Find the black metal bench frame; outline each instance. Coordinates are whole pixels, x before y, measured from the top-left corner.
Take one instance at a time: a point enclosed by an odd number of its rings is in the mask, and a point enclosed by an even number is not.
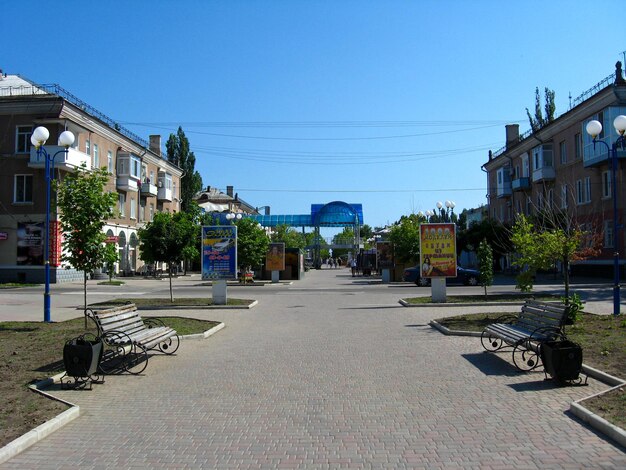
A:
[[[530,371],[541,365],[540,347],[543,342],[566,338],[564,326],[574,306],[556,303],[527,300],[523,306],[519,315],[505,315],[497,319],[496,323],[486,326],[481,335],[481,343],[485,350],[492,352],[496,352],[506,348],[513,348],[512,357],[515,367],[522,371]]]
[[[175,329],[166,326],[160,319],[152,318],[142,318],[139,314],[135,304],[126,304],[122,306],[98,310],[94,309],[87,309],[86,314],[95,324],[98,330],[98,335],[103,341],[105,348],[100,366],[100,371],[106,374],[123,371],[138,375],[146,369],[148,361],[148,351],[156,349],[168,355],[175,354],[180,344],[180,338]]]

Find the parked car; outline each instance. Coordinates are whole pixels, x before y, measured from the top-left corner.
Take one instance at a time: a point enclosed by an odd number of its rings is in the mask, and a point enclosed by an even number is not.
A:
[[[454,278],[447,278],[446,284],[462,284],[472,286],[478,285],[480,272],[474,269],[464,268],[457,265],[457,276]],[[407,282],[413,282],[419,286],[430,286],[430,278],[425,278],[420,276],[421,271],[419,266],[404,269],[403,280]]]

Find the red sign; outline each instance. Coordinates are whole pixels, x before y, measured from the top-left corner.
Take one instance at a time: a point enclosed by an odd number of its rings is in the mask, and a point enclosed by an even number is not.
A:
[[[107,236],[105,243],[117,243],[119,238],[118,236]]]
[[[60,264],[61,256],[61,236],[60,223],[57,221],[50,221],[50,228],[49,239],[50,243],[49,247],[50,251],[50,265],[57,268]]]

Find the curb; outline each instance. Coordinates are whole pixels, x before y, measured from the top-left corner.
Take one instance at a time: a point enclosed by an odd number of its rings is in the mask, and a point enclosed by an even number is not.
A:
[[[399,299],[398,303],[405,307],[415,307],[419,308],[428,307],[469,307],[474,306],[478,307],[485,306],[510,306],[517,307],[521,306],[525,303],[523,302],[514,301],[510,302],[489,302],[485,303],[471,302],[458,302],[433,303],[417,304],[412,304],[407,302],[403,299]]]
[[[27,449],[80,416],[80,407],[72,403],[54,396],[44,391],[43,388],[47,387],[58,381],[65,373],[63,372],[29,386],[31,390],[48,398],[68,405],[70,408],[64,411],[55,417],[43,423],[32,430],[10,442],[0,449],[0,465]],[[203,333],[180,336],[182,340],[194,340],[205,339],[216,333],[225,327],[224,322],[219,324],[208,330]]]
[[[254,301],[247,305],[209,305],[187,306],[156,306],[144,307],[138,306],[137,310],[145,311],[156,310],[202,310],[225,309],[230,310],[247,309],[251,309],[258,305],[258,300],[254,300]]]
[[[570,405],[570,412],[594,429],[608,437],[626,448],[626,430],[613,425],[603,418],[584,407],[581,403],[589,399],[603,395],[626,385],[626,381],[608,374],[599,370],[583,364],[582,371],[593,378],[611,386],[611,388],[573,402]],[[449,329],[435,321],[431,320],[429,325],[446,335],[465,336],[480,337],[482,333],[476,332],[462,331]]]
[[[62,427],[79,417],[80,413],[80,407],[67,401],[57,398],[42,390],[42,388],[51,385],[57,379],[61,377],[65,373],[62,373],[28,386],[30,389],[48,398],[68,405],[70,408],[61,413],[55,417],[43,423],[32,430],[10,442],[0,449],[0,464],[4,463],[16,455],[20,453]]]
[[[626,385],[626,381],[609,389],[579,400],[575,401],[570,404],[570,412],[587,424],[591,427],[607,436],[622,446],[626,447],[626,431],[612,424],[603,418],[590,411],[581,404],[584,401],[588,399],[603,395]]]

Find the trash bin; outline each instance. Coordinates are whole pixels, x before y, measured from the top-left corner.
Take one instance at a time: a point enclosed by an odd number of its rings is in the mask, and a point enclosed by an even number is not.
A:
[[[577,380],[581,371],[583,358],[582,349],[578,344],[568,340],[555,340],[542,343],[540,351],[542,361],[544,365],[545,372],[558,382]]]
[[[92,335],[90,340],[87,335],[83,335],[66,342],[63,352],[63,358],[67,376],[76,377],[89,377],[95,374],[102,358],[103,350],[103,344],[101,339]]]

